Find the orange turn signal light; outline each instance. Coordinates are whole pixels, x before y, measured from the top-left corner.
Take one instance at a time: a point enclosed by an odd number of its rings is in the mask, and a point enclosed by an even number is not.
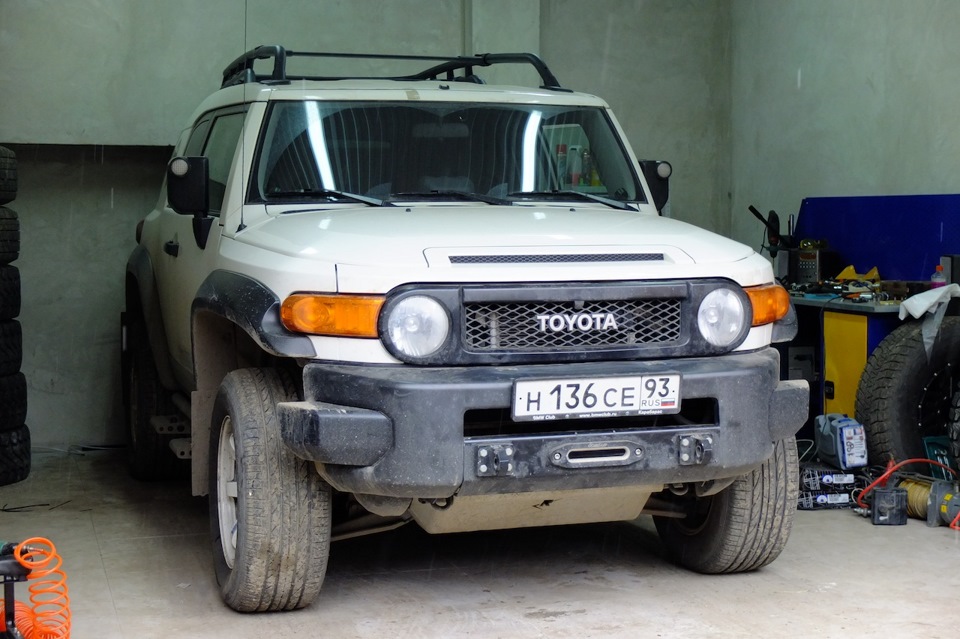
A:
[[[281,322],[290,331],[331,336],[374,338],[378,337],[377,322],[380,310],[384,302],[383,297],[366,296],[309,294],[294,294],[284,299],[280,310]]]
[[[783,287],[778,285],[764,285],[744,289],[750,299],[753,309],[752,327],[768,324],[778,320],[786,316],[790,308],[790,300],[789,295]]]

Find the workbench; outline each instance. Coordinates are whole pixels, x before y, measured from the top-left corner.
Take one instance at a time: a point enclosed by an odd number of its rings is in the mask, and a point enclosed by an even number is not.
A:
[[[811,386],[810,417],[804,430],[810,430],[813,417],[820,414],[839,413],[854,417],[857,390],[867,359],[883,338],[899,325],[899,302],[855,302],[839,296],[808,296],[791,296],[798,318],[798,336],[785,348],[784,377],[807,379]]]

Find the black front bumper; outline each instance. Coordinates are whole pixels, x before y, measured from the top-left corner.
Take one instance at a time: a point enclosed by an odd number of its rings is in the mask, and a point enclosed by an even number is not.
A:
[[[624,486],[651,486],[722,479],[740,475],[762,464],[771,454],[774,442],[794,434],[806,419],[810,391],[804,381],[779,381],[779,355],[772,347],[755,352],[700,358],[520,366],[439,368],[308,363],[303,372],[305,401],[278,405],[283,440],[299,457],[318,462],[324,477],[339,491],[406,498],[439,498],[460,495]],[[712,418],[693,423],[670,419],[667,426],[648,420],[615,419],[608,428],[578,429],[578,420],[550,421],[552,432],[465,436],[464,419],[470,412],[504,408],[508,417],[515,379],[589,378],[678,372],[682,378],[681,403],[706,397],[716,401]]]

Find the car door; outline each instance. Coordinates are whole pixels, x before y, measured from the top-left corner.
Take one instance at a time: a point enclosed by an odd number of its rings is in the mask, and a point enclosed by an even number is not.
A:
[[[193,383],[191,321],[191,306],[197,290],[215,263],[222,228],[219,219],[214,220],[205,248],[199,246],[194,236],[192,216],[177,214],[167,203],[161,213],[160,224],[160,238],[161,250],[156,259],[155,269],[164,325],[168,338],[175,375],[183,387],[191,387]],[[209,185],[210,215],[219,218],[224,202],[225,191],[237,152],[245,115],[245,107],[233,107],[206,114],[199,119],[193,129],[184,150],[186,156],[206,156],[209,161]]]

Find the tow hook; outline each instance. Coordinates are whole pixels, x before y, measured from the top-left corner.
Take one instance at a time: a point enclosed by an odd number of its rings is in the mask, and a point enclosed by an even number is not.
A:
[[[507,476],[513,473],[515,468],[514,460],[515,447],[511,444],[480,446],[477,451],[477,475],[486,477],[499,476]]]
[[[700,465],[708,462],[712,455],[712,449],[713,439],[711,435],[693,434],[682,434],[678,436],[678,455],[680,466],[693,465]]]

